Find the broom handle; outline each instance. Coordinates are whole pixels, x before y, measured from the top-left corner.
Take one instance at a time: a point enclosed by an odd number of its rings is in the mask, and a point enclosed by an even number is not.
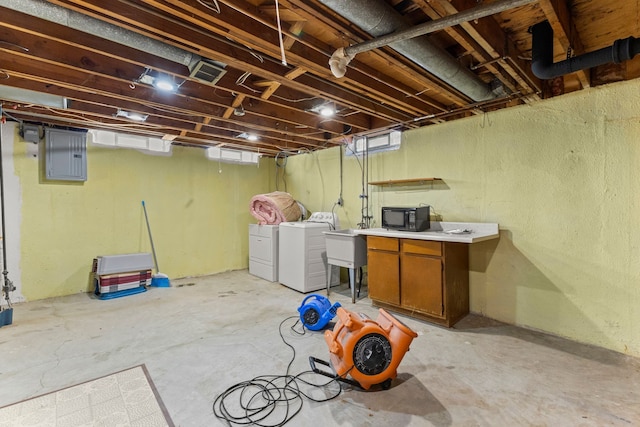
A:
[[[157,260],[151,231],[148,218],[145,203],[143,199],[142,204],[143,208],[147,227],[151,245],[153,257],[156,269],[156,272],[159,273],[160,271],[159,269]]]

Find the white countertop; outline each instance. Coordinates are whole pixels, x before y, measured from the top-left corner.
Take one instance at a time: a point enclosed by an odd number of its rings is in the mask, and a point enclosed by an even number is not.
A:
[[[358,229],[353,230],[353,234],[387,237],[404,238],[422,240],[426,240],[467,243],[472,243],[499,238],[499,229],[497,223],[474,223],[452,222],[431,222],[429,231],[415,232],[391,230],[382,228]]]

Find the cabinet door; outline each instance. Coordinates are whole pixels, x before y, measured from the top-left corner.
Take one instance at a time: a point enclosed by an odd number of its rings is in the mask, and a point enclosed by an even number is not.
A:
[[[401,306],[409,310],[414,310],[438,316],[442,316],[444,307],[443,294],[442,271],[442,258],[402,253],[401,262],[401,281],[402,285],[401,294]]]
[[[367,266],[368,272],[368,288],[369,298],[382,302],[397,305],[400,303],[400,295],[399,254],[397,253],[372,250],[368,250],[368,262]]]

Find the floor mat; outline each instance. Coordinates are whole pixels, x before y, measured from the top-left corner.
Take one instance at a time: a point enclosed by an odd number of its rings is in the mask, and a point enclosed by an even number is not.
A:
[[[74,426],[174,426],[144,364],[135,367],[13,404],[0,408],[0,427],[39,426],[69,427]]]

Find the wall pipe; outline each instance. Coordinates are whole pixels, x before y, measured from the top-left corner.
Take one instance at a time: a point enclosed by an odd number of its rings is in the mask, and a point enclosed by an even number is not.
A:
[[[398,31],[357,44],[336,50],[332,56],[330,62],[331,70],[336,77],[342,77],[346,72],[346,67],[356,54],[382,47],[398,41],[413,38],[457,25],[485,17],[507,10],[525,5],[538,0],[499,0],[494,2],[482,5],[451,15],[406,29]]]
[[[6,301],[7,306],[6,308],[0,307],[0,327],[11,324],[13,317],[13,310],[11,306],[10,292],[15,291],[15,287],[12,281],[8,278],[7,261],[6,232],[5,214],[4,179],[2,148],[3,116],[3,107],[0,102],[0,210],[2,238],[2,278],[1,293]]]
[[[553,58],[553,29],[547,20],[534,25],[531,29],[532,37],[532,71],[537,78],[544,79],[551,79],[577,71],[609,63],[620,63],[632,58],[640,52],[640,39],[633,37],[616,40],[611,46],[554,63]]]

